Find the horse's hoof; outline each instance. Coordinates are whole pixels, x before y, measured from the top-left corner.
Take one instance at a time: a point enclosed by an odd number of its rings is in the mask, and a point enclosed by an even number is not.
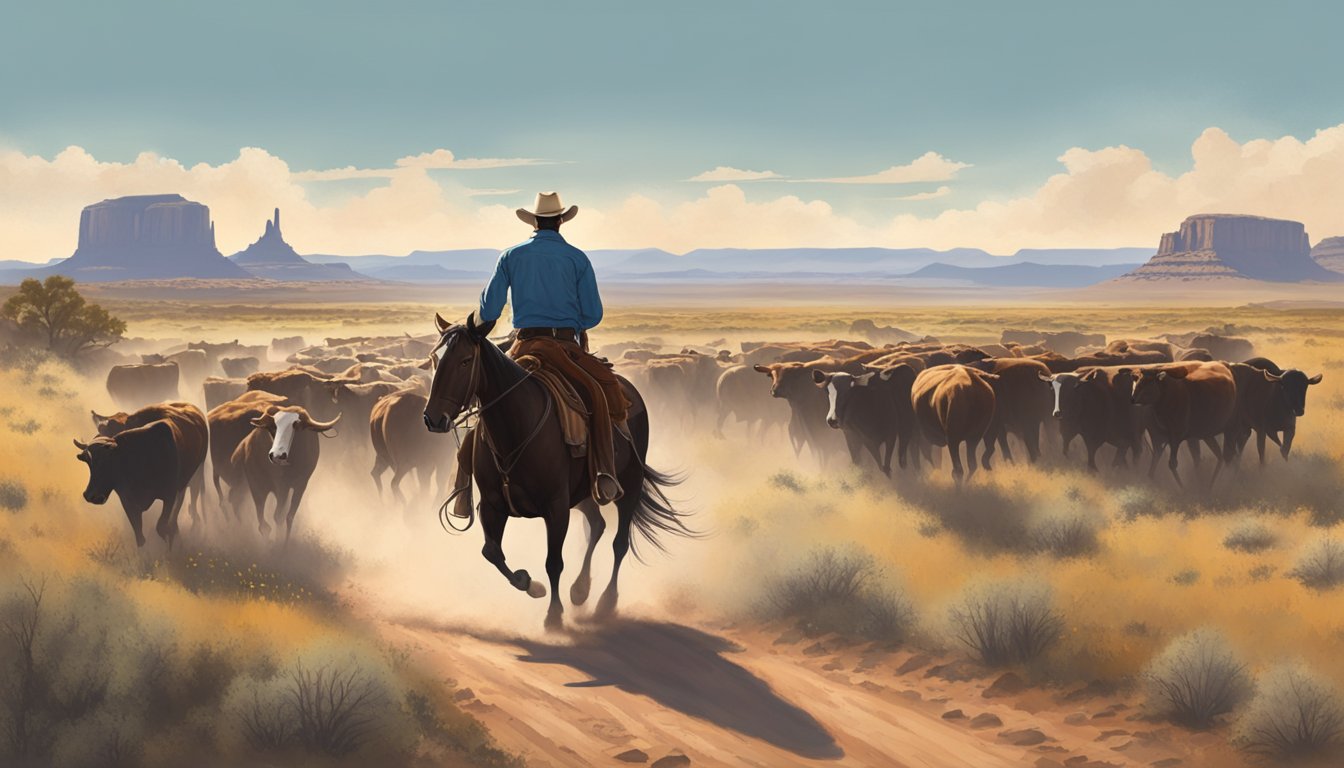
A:
[[[544,624],[545,631],[552,633],[557,633],[564,632],[565,628],[563,619],[561,614],[558,613],[554,614],[548,614]]]
[[[572,585],[570,596],[572,605],[581,605],[585,603],[590,593],[590,581],[586,579],[579,579]]]
[[[526,589],[527,594],[531,597],[536,598],[544,598],[547,594],[547,590],[545,586],[541,581],[533,580]]]
[[[615,617],[617,600],[614,596],[604,594],[602,598],[599,602],[593,614],[593,618],[598,621],[608,621]]]

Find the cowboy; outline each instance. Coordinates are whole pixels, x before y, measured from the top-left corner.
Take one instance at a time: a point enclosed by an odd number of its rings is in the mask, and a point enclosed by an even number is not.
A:
[[[507,299],[511,298],[516,339],[510,351],[511,357],[533,356],[584,389],[591,405],[590,456],[594,501],[602,505],[617,501],[624,493],[614,474],[613,426],[624,427],[629,407],[622,385],[609,362],[588,353],[586,332],[600,323],[604,312],[591,262],[583,251],[569,244],[560,234],[561,225],[577,216],[577,206],[564,207],[557,192],[538,193],[533,209],[518,208],[516,215],[535,230],[530,239],[501,253],[493,277],[482,292],[476,319],[488,328],[500,317]]]

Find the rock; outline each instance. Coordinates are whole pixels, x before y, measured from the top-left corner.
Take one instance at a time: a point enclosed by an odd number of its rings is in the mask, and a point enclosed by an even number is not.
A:
[[[991,713],[983,713],[971,719],[968,725],[975,730],[996,727],[1001,727],[1003,724],[999,717]]]
[[[825,655],[831,651],[826,646],[819,642],[817,642],[803,650],[803,654],[806,656],[816,656]]]
[[[959,720],[967,718],[962,709],[955,709],[944,712],[941,716],[943,720]]]
[[[613,756],[616,760],[629,763],[643,763],[648,762],[649,756],[644,750],[637,748],[629,748]]]
[[[1066,768],[1066,764],[1059,761],[1053,758],[1047,757],[1039,757],[1034,764],[1035,768]]]
[[[1068,715],[1064,718],[1064,723],[1070,725],[1078,725],[1085,724],[1089,719],[1087,714],[1080,712],[1076,712]]]
[[[188,278],[249,278],[248,273],[223,257],[216,247],[214,228],[207,205],[187,200],[178,194],[130,196],[105,200],[85,207],[80,217],[78,247],[71,258],[33,272],[32,276],[40,278],[53,274],[65,275],[86,282]]]
[[[925,673],[924,678],[935,677],[950,682],[964,682],[976,679],[978,675],[968,663],[960,661],[954,661],[946,664],[936,665],[928,669]]]
[[[1326,268],[1338,272],[1344,272],[1344,237],[1327,237],[1311,249],[1311,256],[1317,263]]]
[[[1150,763],[1151,768],[1174,768],[1183,764],[1182,760],[1178,758],[1165,758],[1154,761]]]
[[[280,211],[276,207],[273,220],[267,221],[262,236],[245,249],[230,256],[230,260],[256,277],[285,281],[351,281],[372,279],[353,271],[349,265],[344,263],[324,264],[311,263],[298,254],[284,239],[280,227]]]
[[[774,645],[794,644],[799,642],[805,638],[802,632],[796,628],[790,628],[773,641]]]
[[[998,735],[998,738],[1014,746],[1033,746],[1044,743],[1047,739],[1044,733],[1035,728],[1026,728],[1028,729],[1010,730],[1002,732]]]
[[[650,768],[678,768],[691,765],[691,761],[689,757],[680,752],[673,752],[653,762]]]
[[[476,698],[474,692],[469,688],[465,688],[456,692],[452,697],[454,702],[462,702],[471,700]]]
[[[912,656],[905,661],[896,670],[898,674],[904,675],[927,666],[933,659],[931,655],[919,653]]]
[[[844,665],[838,661],[834,660],[823,665],[822,669],[825,671],[837,671],[843,669]]]
[[[1101,741],[1118,736],[1128,736],[1130,735],[1128,731],[1121,729],[1109,729],[1103,731],[1096,737],[1095,741]]]
[[[1014,695],[1026,690],[1027,684],[1016,673],[1008,672],[1002,675],[983,691],[982,696],[986,698],[994,698]]]
[[[1163,234],[1158,252],[1148,262],[1117,280],[1121,281],[1247,279],[1280,282],[1320,281],[1325,282],[1344,281],[1344,275],[1333,272],[1312,259],[1308,235],[1300,222],[1243,215],[1201,214],[1186,218],[1178,231]]]

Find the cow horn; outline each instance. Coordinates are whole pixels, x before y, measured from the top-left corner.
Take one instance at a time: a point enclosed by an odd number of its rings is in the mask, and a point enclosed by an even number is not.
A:
[[[333,419],[327,422],[321,422],[314,420],[309,416],[305,418],[306,426],[315,431],[324,432],[335,426],[341,420],[341,415],[339,412]]]
[[[76,438],[77,439],[73,439],[73,444],[82,451],[89,449],[89,445],[80,441]]]
[[[1319,384],[1323,379],[1323,374],[1318,374],[1308,379],[1308,385],[1314,385]]]
[[[1043,374],[1038,371],[1038,379],[1043,382],[1048,383],[1052,383],[1054,380],[1054,376],[1050,374]]]
[[[1283,377],[1280,375],[1276,375],[1267,370],[1262,369],[1262,373],[1264,377],[1267,381],[1274,382],[1280,381]]]
[[[435,322],[437,329],[441,332],[446,331],[450,327],[450,323],[442,318],[440,314],[436,312],[435,315]]]

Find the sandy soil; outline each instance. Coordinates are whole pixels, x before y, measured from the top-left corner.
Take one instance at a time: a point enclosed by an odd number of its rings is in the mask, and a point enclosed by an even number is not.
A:
[[[940,658],[909,651],[881,651],[831,638],[806,638],[793,631],[697,626],[631,618],[603,627],[581,626],[567,635],[537,639],[385,617],[378,622],[385,640],[407,648],[417,660],[456,682],[463,706],[486,724],[501,746],[525,756],[530,766],[651,765],[800,766],[825,765],[898,766],[1058,766],[1100,768],[1107,766],[1236,766],[1242,763],[1224,744],[1225,735],[1195,734],[1140,718],[1135,700],[1091,686],[1072,690],[1017,687],[1018,677],[987,672],[959,657]]]

